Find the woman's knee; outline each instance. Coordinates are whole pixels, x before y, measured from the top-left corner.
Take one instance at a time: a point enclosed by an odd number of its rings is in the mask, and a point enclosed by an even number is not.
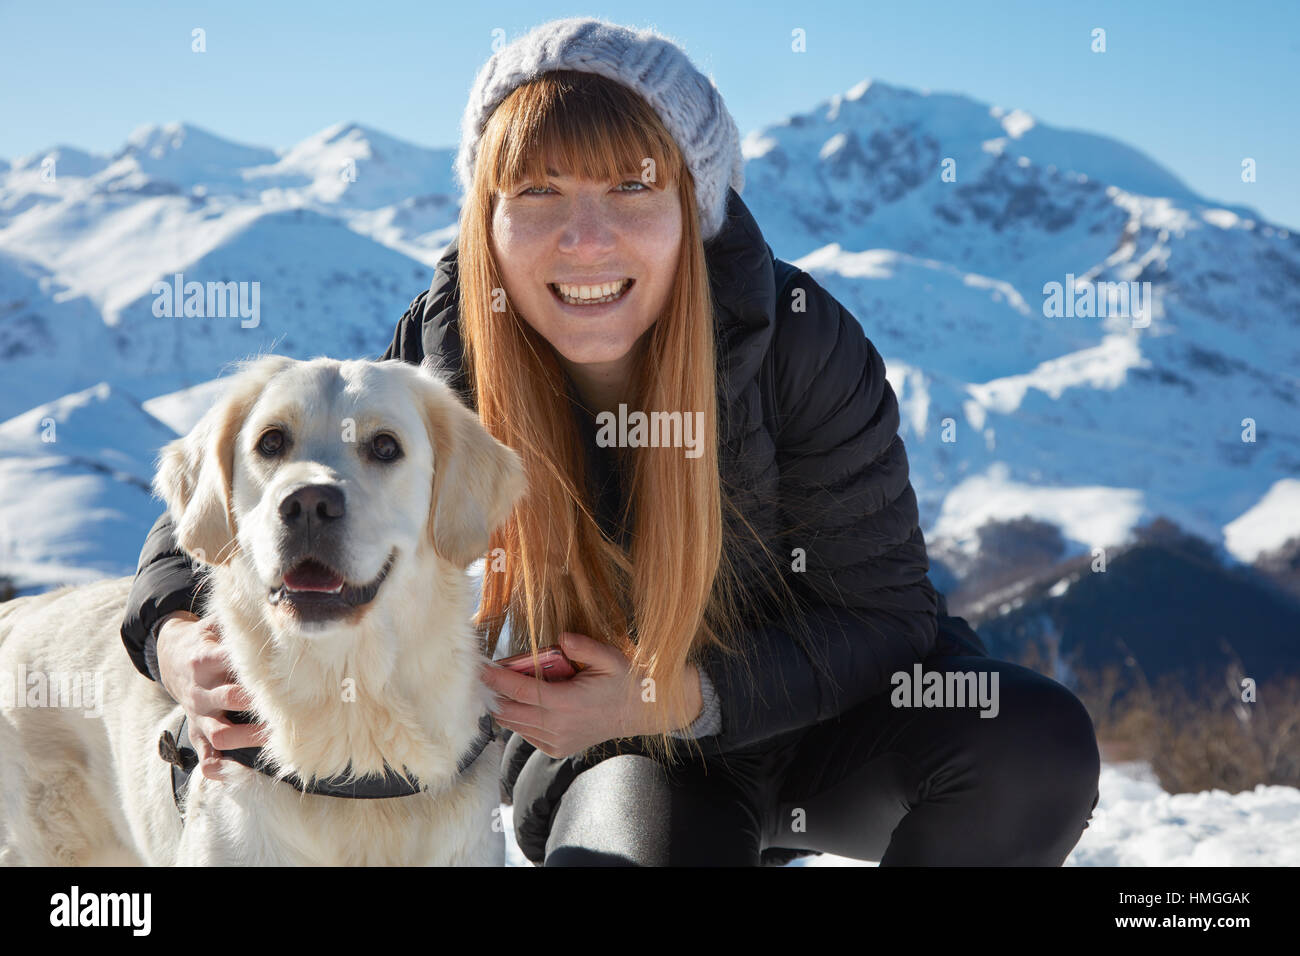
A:
[[[1081,700],[1063,685],[1033,671],[1007,662],[996,662],[998,716],[973,722],[981,725],[967,741],[971,747],[966,757],[987,815],[987,838],[999,844],[992,857],[1016,864],[1060,865],[1078,842],[1097,803],[1100,761],[1093,723]]]
[[[1095,805],[1100,767],[1100,759],[1094,726],[1085,706],[1074,693],[1058,682],[1018,665],[999,662],[999,716],[988,721],[992,726],[985,742],[985,755],[1000,768],[1023,799],[1060,801],[1064,806],[1083,805],[1090,809]]]
[[[961,761],[988,786],[1031,796],[1039,789],[1050,791],[1058,800],[1065,790],[1087,791],[1089,801],[1094,797],[1100,765],[1096,736],[1090,715],[1078,697],[1060,683],[1020,665],[994,659],[950,656],[928,662],[929,668],[979,686],[979,712],[962,707],[963,718],[944,727],[953,750],[963,755]]]
[[[664,827],[667,823],[670,794],[663,769],[651,759],[640,755],[624,754],[605,759],[577,775],[560,798],[551,821],[544,862],[545,866],[586,865],[645,866],[660,865],[666,852]]]
[[[716,768],[707,774],[680,767],[672,773],[649,757],[626,754],[603,760],[577,776],[560,799],[546,843],[545,866],[685,866],[758,865],[761,835],[756,812],[739,788]]]

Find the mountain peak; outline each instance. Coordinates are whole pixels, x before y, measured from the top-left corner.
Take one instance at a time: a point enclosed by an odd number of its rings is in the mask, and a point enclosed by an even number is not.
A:
[[[870,89],[874,81],[870,78],[865,78],[846,92],[842,97],[847,100],[857,100],[862,98]]]
[[[246,165],[253,160],[264,160],[266,156],[275,157],[272,152],[262,147],[251,146],[226,139],[195,125],[180,121],[175,121],[162,124],[147,124],[137,127],[128,137],[125,145],[115,158],[127,156],[147,156],[153,159],[162,159],[183,149],[188,153],[200,153],[214,157],[226,157],[239,160],[241,165]]]
[[[57,143],[49,148],[17,158],[10,167],[13,172],[22,172],[40,167],[48,157],[54,159],[59,175],[85,176],[94,174],[106,166],[109,162],[108,158],[73,147]]]
[[[149,151],[168,147],[174,149],[182,147],[192,130],[196,129],[180,121],[174,121],[162,124],[150,123],[139,125],[130,133],[120,154],[129,151]],[[197,130],[200,134],[204,131]]]
[[[376,138],[386,138],[384,135],[356,121],[346,121],[333,124],[308,139],[318,139],[324,142],[331,142],[356,137],[367,139]]]
[[[844,101],[857,101],[865,98],[876,99],[886,99],[890,98],[911,99],[925,94],[909,87],[893,84],[867,77],[856,84],[842,94],[837,94],[838,98]]]
[[[371,152],[379,152],[390,155],[415,156],[436,152],[401,139],[382,131],[355,121],[345,121],[332,124],[317,132],[308,136],[284,152],[283,157],[295,154],[304,155],[334,147],[347,149],[359,157],[364,155],[364,151],[357,149],[363,146],[370,147]]]
[[[966,182],[975,170],[983,170],[993,162],[986,155],[1007,152],[1012,160],[1047,170],[1086,175],[1087,179],[1142,195],[1193,203],[1199,199],[1175,174],[1134,148],[1104,135],[1053,126],[1020,108],[998,106],[961,93],[922,91],[865,78],[843,93],[838,93],[809,110],[749,133],[741,146],[747,161],[767,161],[776,167],[833,163],[840,180],[856,169],[864,186],[876,192],[881,186],[882,166],[890,166],[903,179],[921,185],[927,179],[917,176],[918,169],[951,157],[963,171]],[[897,198],[909,190],[888,186],[889,195]],[[842,149],[853,144],[855,132],[863,152]]]

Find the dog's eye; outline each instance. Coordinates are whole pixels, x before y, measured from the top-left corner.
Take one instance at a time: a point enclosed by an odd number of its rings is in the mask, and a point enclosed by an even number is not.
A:
[[[401,449],[395,437],[387,433],[379,433],[371,441],[372,455],[379,461],[392,461],[401,456]]]
[[[285,435],[278,429],[269,429],[260,438],[257,445],[257,449],[263,456],[272,457],[278,454],[282,450],[285,443]]]

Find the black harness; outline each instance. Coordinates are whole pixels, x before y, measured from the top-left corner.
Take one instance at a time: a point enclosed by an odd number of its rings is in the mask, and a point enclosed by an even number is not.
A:
[[[385,774],[371,774],[349,780],[347,773],[327,778],[316,778],[306,783],[296,775],[280,776],[275,767],[266,760],[260,746],[222,751],[222,757],[231,759],[249,768],[284,781],[303,793],[353,799],[374,799],[417,795],[427,791],[428,787],[385,766]],[[183,715],[176,734],[165,730],[159,738],[159,755],[170,764],[173,795],[177,809],[184,815],[184,799],[191,773],[197,765],[198,758],[187,731],[188,717]],[[472,766],[496,735],[491,715],[487,712],[479,719],[479,733],[458,763],[457,776],[462,775]],[[230,719],[236,723],[251,723],[253,717],[245,712],[231,712]]]

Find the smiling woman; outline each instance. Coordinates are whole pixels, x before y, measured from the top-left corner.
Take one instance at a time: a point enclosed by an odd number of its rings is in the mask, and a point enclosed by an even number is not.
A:
[[[432,353],[463,374],[461,389],[494,436],[522,455],[530,490],[492,539],[478,619],[492,643],[508,618],[516,650],[558,644],[585,669],[566,682],[544,682],[504,669],[486,668],[483,679],[498,695],[497,719],[511,731],[502,783],[515,800],[516,837],[530,860],[548,863],[755,863],[780,847],[831,850],[888,862],[1061,862],[1096,797],[1096,747],[1086,713],[1069,692],[1022,669],[988,661],[969,627],[935,633],[941,606],[931,583],[893,395],[881,359],[851,315],[809,277],[775,258],[737,195],[745,180],[737,131],[716,89],[672,43],[653,33],[575,17],[546,24],[494,55],[479,73],[466,110],[456,171],[466,191],[458,236],[427,293],[414,302],[385,356],[415,361]],[[970,671],[999,669],[1003,719],[993,723],[946,712],[925,728],[888,707],[888,677],[941,651]],[[592,422],[628,410],[646,415],[682,412],[700,423],[699,458],[677,456],[661,443],[621,442],[610,456]],[[792,834],[778,793],[793,798],[819,834]],[[907,773],[870,742],[903,740],[910,721]],[[721,756],[700,762],[673,747],[679,737]],[[956,769],[975,751],[982,771],[977,782]],[[794,312],[785,292],[796,284],[805,307]],[[1018,824],[1026,818],[1049,821],[1030,836]],[[1043,786],[1025,784],[1029,767],[1038,767]]]
[[[530,495],[492,543],[505,555],[505,573],[486,576],[480,617],[492,641],[508,615],[513,632],[540,647],[558,643],[563,631],[586,635],[627,655],[626,681],[652,681],[654,706],[638,707],[639,726],[669,754],[669,733],[691,723],[700,711],[699,682],[687,657],[709,645],[727,646],[729,629],[738,627],[740,582],[724,545],[724,511],[729,508],[719,476],[714,328],[694,181],[677,143],[648,103],[625,86],[592,73],[557,69],[517,87],[495,108],[476,143],[475,174],[460,216],[460,329],[478,411],[497,439],[520,452],[530,477]],[[619,408],[687,410],[702,424],[697,461],[627,450],[627,540],[613,541],[591,513],[581,481],[588,465],[572,429],[575,407],[590,420]]]

